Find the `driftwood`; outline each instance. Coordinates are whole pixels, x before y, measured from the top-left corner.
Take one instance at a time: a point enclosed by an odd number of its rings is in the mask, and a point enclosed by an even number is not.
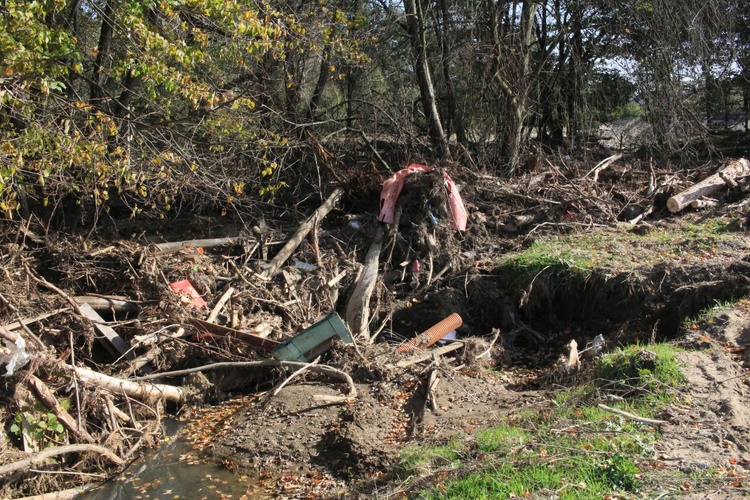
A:
[[[55,310],[40,314],[32,318],[25,318],[19,321],[13,322],[1,326],[5,329],[9,331],[21,328],[23,326],[27,326],[45,319],[70,310],[70,308],[61,308]]]
[[[23,460],[0,466],[0,479],[4,478],[13,473],[27,470],[34,466],[41,464],[50,458],[63,454],[71,453],[92,452],[103,455],[117,465],[123,465],[125,462],[119,457],[107,448],[101,446],[89,444],[78,444],[74,445],[69,445],[46,449],[33,455]]]
[[[727,185],[727,180],[750,175],[750,162],[743,158],[729,163],[715,174],[708,177],[702,181],[679,193],[667,200],[667,206],[670,212],[675,213],[680,211],[689,205],[693,202],[720,190]]]
[[[591,170],[584,175],[584,178],[593,173],[594,175],[593,180],[595,183],[599,181],[598,180],[599,173],[617,160],[623,157],[623,153],[618,153],[605,159],[598,164]]]
[[[264,270],[261,276],[267,278],[275,274],[277,270],[281,267],[301,243],[314,226],[330,212],[341,196],[344,191],[340,188],[336,188],[321,206],[307,219],[301,224],[296,232],[287,242],[271,261],[268,268]]]
[[[99,486],[97,483],[92,482],[79,487],[78,487],[36,495],[25,497],[17,498],[14,500],[72,500],[78,496]]]
[[[80,382],[86,385],[98,387],[114,394],[123,394],[137,399],[146,400],[152,399],[161,400],[178,403],[183,401],[185,393],[182,388],[174,386],[162,384],[144,383],[121,379],[96,372],[86,368],[65,365],[67,370],[74,373]]]
[[[76,376],[80,382],[106,390],[115,394],[123,394],[140,399],[161,399],[172,402],[181,402],[184,394],[182,388],[161,384],[144,384],[117,378],[102,374],[89,369],[59,363],[54,365]],[[19,334],[0,328],[0,337],[15,343]],[[43,358],[47,356],[41,351],[36,353]]]
[[[203,239],[199,239],[176,242],[170,242],[155,244],[153,244],[153,253],[157,255],[174,252],[190,248],[211,248],[238,244],[241,240],[241,237],[227,237],[225,238]]]
[[[384,232],[382,226],[376,229],[375,239],[368,250],[362,270],[356,281],[352,292],[348,301],[345,314],[347,323],[353,336],[362,336],[369,339],[369,305],[371,296],[375,288],[378,277],[379,257],[382,247]]]

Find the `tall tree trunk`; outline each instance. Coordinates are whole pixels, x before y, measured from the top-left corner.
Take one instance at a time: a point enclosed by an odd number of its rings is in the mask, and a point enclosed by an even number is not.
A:
[[[413,54],[414,64],[420,92],[422,107],[428,123],[429,131],[432,142],[442,156],[449,155],[449,147],[437,106],[435,93],[427,58],[423,11],[419,0],[404,0],[408,31]]]
[[[326,43],[322,54],[318,78],[309,103],[308,114],[309,121],[313,121],[323,93],[325,86],[328,81],[330,73],[330,58],[332,51],[332,47],[330,43]]]
[[[104,97],[104,93],[103,89],[105,77],[102,73],[104,65],[110,53],[112,40],[114,29],[115,0],[106,0],[103,8],[100,13],[102,20],[96,58],[93,68],[90,92],[90,97],[93,102],[101,101]]]
[[[492,78],[498,83],[507,104],[507,114],[499,119],[504,122],[501,149],[509,173],[513,174],[521,163],[524,143],[523,131],[528,112],[528,98],[530,90],[530,47],[533,40],[533,21],[539,2],[532,0],[523,0],[522,5],[519,32],[516,37],[517,45],[509,48],[505,39],[501,36],[499,10],[505,8],[504,4],[500,5],[491,0],[491,24],[493,43],[495,72]]]
[[[453,80],[453,76],[450,65],[452,46],[450,36],[450,16],[448,0],[439,0],[442,17],[441,22],[435,25],[441,25],[441,29],[437,30],[441,48],[441,55],[443,74],[446,87],[446,97],[448,102],[450,117],[450,121],[455,129],[457,139],[459,143],[465,146],[468,143],[462,115],[458,108],[455,86]]]

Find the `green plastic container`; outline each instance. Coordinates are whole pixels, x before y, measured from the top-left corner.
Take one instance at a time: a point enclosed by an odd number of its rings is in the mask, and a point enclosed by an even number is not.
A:
[[[328,350],[331,346],[335,337],[339,337],[344,343],[350,344],[353,340],[346,324],[337,313],[331,313],[323,319],[280,345],[273,352],[273,356],[280,361],[292,361],[309,362]]]

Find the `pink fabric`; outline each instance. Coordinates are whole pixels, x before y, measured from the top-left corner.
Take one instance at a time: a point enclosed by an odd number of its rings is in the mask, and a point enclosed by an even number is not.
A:
[[[405,178],[412,173],[421,173],[431,171],[431,167],[419,164],[412,164],[407,167],[399,171],[384,182],[380,199],[380,211],[378,220],[389,224],[394,224],[395,212],[395,205],[399,195],[403,187]],[[447,173],[444,173],[445,185],[449,193],[450,227],[461,231],[465,231],[467,225],[468,215],[457,188],[454,182]]]
[[[418,164],[411,164],[411,165],[399,171],[384,182],[380,200],[380,212],[378,220],[389,224],[394,224],[395,210],[395,205],[399,195],[403,187],[405,178],[409,175],[416,172],[422,173],[432,170],[430,167]]]
[[[444,173],[445,183],[449,193],[450,224],[452,229],[456,229],[460,231],[464,231],[467,225],[468,215],[464,205],[462,199],[454,182],[447,173]]]

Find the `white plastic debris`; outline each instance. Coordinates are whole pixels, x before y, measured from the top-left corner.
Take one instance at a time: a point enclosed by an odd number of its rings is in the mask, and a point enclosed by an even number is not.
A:
[[[599,356],[602,352],[606,343],[606,342],[602,334],[598,334],[594,339],[591,347],[593,356]]]
[[[0,365],[6,365],[6,373],[3,377],[9,377],[22,368],[28,363],[31,358],[30,354],[26,352],[26,347],[24,339],[19,334],[14,344],[6,340],[2,340],[5,346],[0,352]]]
[[[319,268],[318,267],[318,266],[302,261],[298,260],[295,259],[295,267],[300,270],[307,271],[313,271]]]

